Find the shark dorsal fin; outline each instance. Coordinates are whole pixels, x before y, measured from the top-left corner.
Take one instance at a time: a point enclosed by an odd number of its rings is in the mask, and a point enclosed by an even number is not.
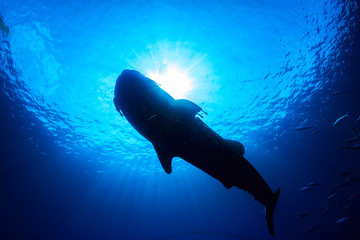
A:
[[[171,153],[165,149],[159,146],[156,146],[154,145],[155,150],[162,166],[165,172],[169,174],[172,172],[172,159],[174,156],[175,155]]]
[[[233,140],[226,140],[227,143],[233,151],[241,156],[243,156],[245,151],[245,149],[243,144],[237,141]]]
[[[196,117],[194,116],[201,111],[202,111],[201,107],[200,107],[196,104],[193,102],[186,99],[179,99],[175,100],[176,104],[181,111],[192,117]]]

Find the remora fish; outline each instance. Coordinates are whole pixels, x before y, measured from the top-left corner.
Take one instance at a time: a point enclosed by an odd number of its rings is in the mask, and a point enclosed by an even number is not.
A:
[[[266,215],[267,225],[271,235],[274,235],[273,216],[274,209],[280,193],[280,188],[274,194],[268,185],[252,165],[243,157],[244,151],[244,147],[240,142],[224,139],[210,128],[196,116],[202,109],[194,103],[188,100],[182,99],[176,100],[158,86],[155,82],[136,71],[124,70],[118,78],[116,84],[114,102],[117,111],[122,115],[124,115],[129,122],[141,135],[151,142],[154,147],[162,166],[166,173],[170,174],[172,170],[172,157],[179,157],[205,172],[219,181],[228,189],[234,186],[249,192],[261,203],[266,206]]]

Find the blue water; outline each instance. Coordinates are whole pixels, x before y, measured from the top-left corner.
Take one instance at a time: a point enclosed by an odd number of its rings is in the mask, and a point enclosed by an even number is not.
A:
[[[360,141],[344,142],[355,135],[350,126],[360,132],[360,21],[359,2],[354,0],[263,1],[246,1],[47,1],[5,0],[0,2],[1,25],[0,30],[0,93],[1,101],[0,190],[0,239],[239,239],[272,239],[266,227],[263,206],[250,195],[238,189],[227,190],[219,182],[181,159],[174,159],[172,175],[168,175],[163,171],[151,144],[144,139],[115,110],[112,99],[116,79],[123,69],[135,69],[147,75],[152,72],[164,73],[169,66],[175,66],[192,79],[191,88],[184,97],[196,103],[208,113],[202,120],[225,138],[237,140],[245,145],[245,156],[258,170],[273,190],[281,187],[281,195],[274,214],[275,239],[357,239],[360,233],[360,148],[348,150]],[[347,113],[347,118],[335,128],[325,117],[333,121]],[[309,191],[299,191],[311,182],[322,184]],[[295,130],[302,126],[312,126],[306,130]]]

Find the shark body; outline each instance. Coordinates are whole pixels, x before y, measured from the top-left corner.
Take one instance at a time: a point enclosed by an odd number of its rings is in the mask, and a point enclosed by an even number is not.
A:
[[[228,189],[234,186],[249,192],[262,204],[266,207],[266,219],[270,234],[274,236],[273,215],[274,209],[280,193],[279,188],[274,194],[268,185],[257,171],[244,157],[244,146],[239,142],[222,138],[222,137],[206,125],[198,116],[202,109],[194,103],[185,99],[180,99],[176,100],[163,90],[155,82],[136,71],[128,70],[124,70],[117,80],[115,88],[114,104],[118,112],[127,119],[132,126],[144,137],[152,143],[162,166],[166,173],[170,174],[172,171],[172,157],[179,157],[205,172],[219,181]]]

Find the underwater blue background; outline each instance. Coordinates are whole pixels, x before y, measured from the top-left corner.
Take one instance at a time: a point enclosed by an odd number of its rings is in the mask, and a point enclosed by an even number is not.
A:
[[[169,175],[164,172],[150,143],[140,136],[115,110],[112,99],[116,79],[123,69],[134,69],[146,74],[156,71],[163,72],[170,66],[176,66],[192,78],[192,88],[184,97],[196,103],[208,113],[202,120],[223,137],[240,141],[245,145],[245,156],[258,170],[273,190],[282,189],[274,215],[275,239],[357,239],[360,233],[360,148],[351,127],[360,132],[360,73],[359,2],[354,0],[269,1],[265,0],[221,1],[35,1],[1,0],[0,5],[1,24],[0,35],[0,109],[1,113],[0,126],[0,239],[272,239],[266,226],[263,206],[247,193],[236,188],[226,189],[221,183],[179,158],[174,159],[173,173]],[[347,114],[347,118],[335,128],[331,122]],[[313,127],[305,130],[295,130],[303,126]],[[303,190],[310,183],[316,186]]]

